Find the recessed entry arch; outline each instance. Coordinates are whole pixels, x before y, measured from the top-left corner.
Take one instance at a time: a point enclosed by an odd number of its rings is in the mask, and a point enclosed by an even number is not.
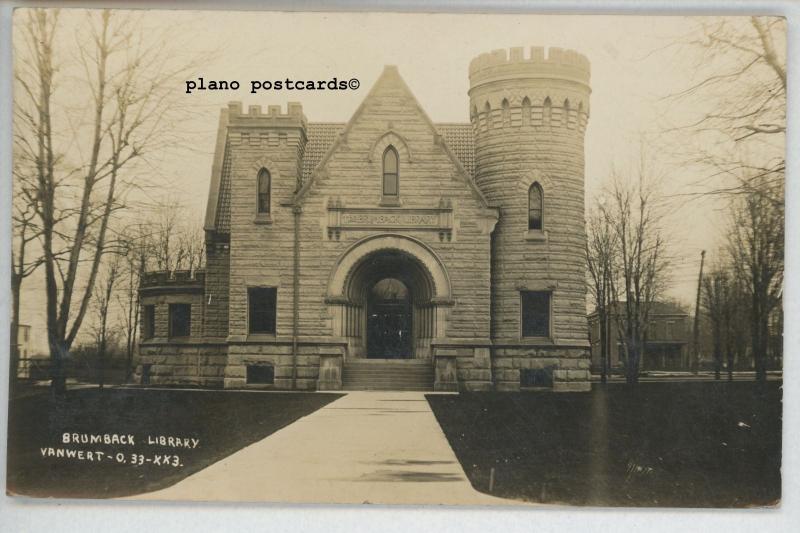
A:
[[[445,308],[452,302],[450,281],[441,261],[429,248],[417,240],[401,235],[379,235],[363,239],[346,250],[333,267],[328,286],[327,302],[332,311],[334,335],[346,338],[349,346],[348,354],[355,357],[388,358],[430,358],[430,344],[433,339],[445,337]]]

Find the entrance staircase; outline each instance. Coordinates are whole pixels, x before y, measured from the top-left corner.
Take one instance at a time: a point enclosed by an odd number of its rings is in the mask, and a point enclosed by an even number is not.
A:
[[[433,391],[434,371],[431,360],[419,359],[358,359],[345,362],[343,367],[342,390],[425,391]]]

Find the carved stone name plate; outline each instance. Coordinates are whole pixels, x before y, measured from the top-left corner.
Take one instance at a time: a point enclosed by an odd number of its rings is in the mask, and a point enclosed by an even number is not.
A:
[[[345,207],[339,202],[330,202],[328,206],[328,239],[338,239],[342,230],[356,230],[365,231],[377,229],[434,231],[439,232],[443,241],[452,239],[453,215],[452,203],[442,200],[439,207],[430,208],[372,207],[352,208]]]
[[[408,212],[393,213],[375,212],[346,212],[341,214],[340,223],[342,227],[399,227],[432,228],[438,228],[440,221],[439,213],[431,214]]]

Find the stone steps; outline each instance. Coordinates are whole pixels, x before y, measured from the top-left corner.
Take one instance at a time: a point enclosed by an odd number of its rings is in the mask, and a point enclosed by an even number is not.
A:
[[[431,361],[416,359],[398,360],[365,359],[361,360],[346,362],[343,367],[342,386],[343,390],[386,390],[409,391],[433,391],[434,371]]]

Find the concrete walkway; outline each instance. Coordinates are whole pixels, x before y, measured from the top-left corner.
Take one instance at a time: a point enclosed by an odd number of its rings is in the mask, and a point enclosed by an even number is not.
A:
[[[330,503],[510,505],[522,503],[481,494],[472,488],[422,392],[350,392],[345,396],[256,443],[245,448],[168,488],[139,496],[134,499]]]

